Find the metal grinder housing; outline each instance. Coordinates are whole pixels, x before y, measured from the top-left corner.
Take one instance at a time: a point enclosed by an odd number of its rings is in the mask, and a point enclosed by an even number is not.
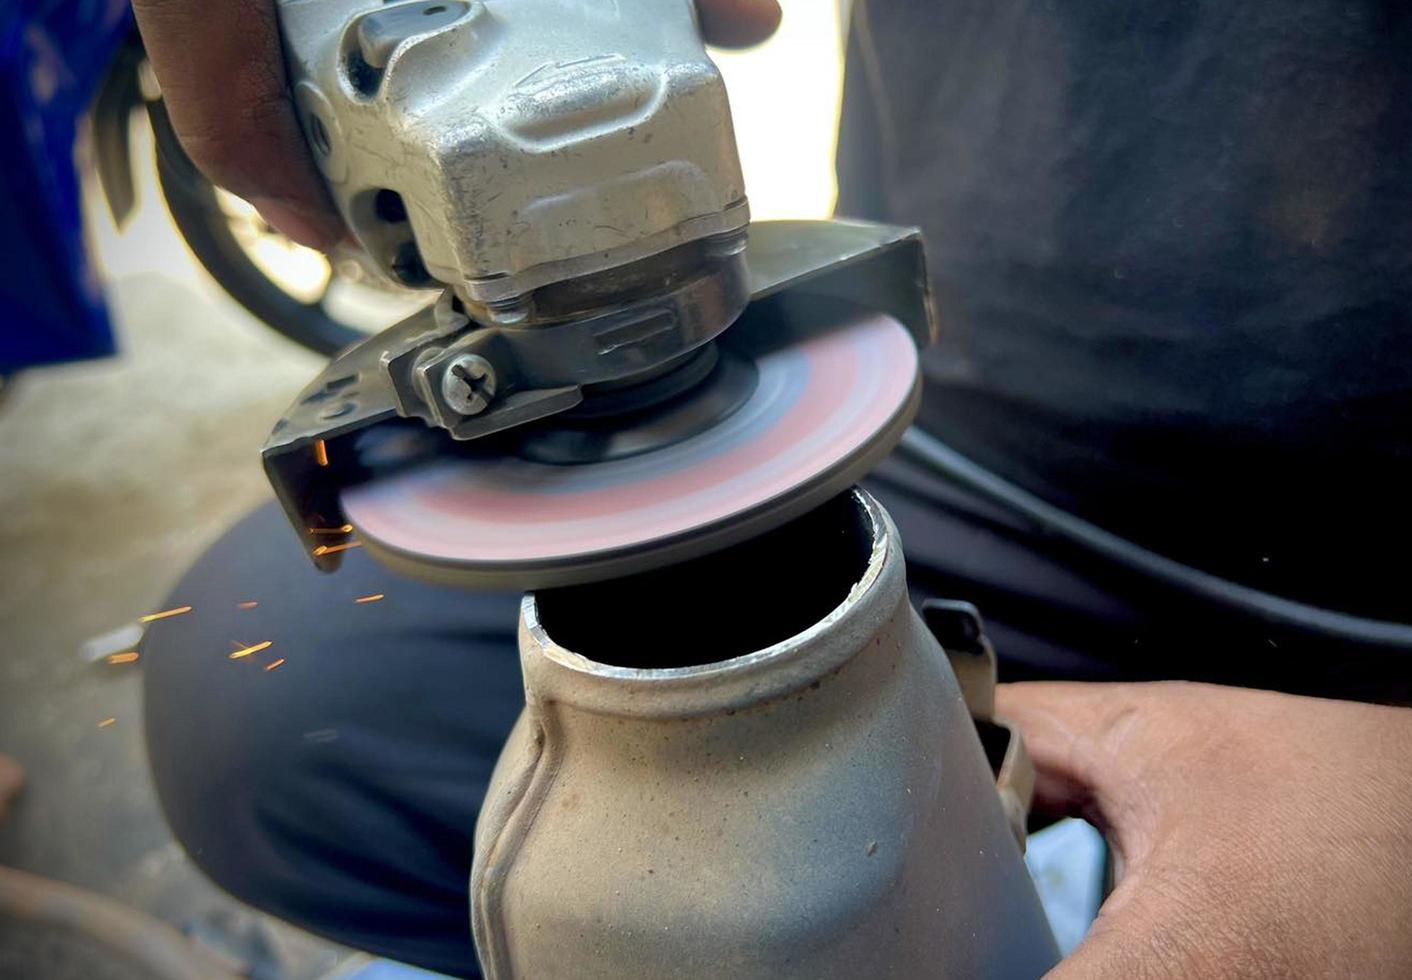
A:
[[[691,0],[281,0],[279,14],[298,115],[333,198],[375,272],[404,284],[443,288],[435,305],[336,358],[276,426],[263,454],[272,483],[316,562],[328,569],[351,534],[346,492],[438,459],[500,460],[504,496],[532,494],[550,483],[562,503],[569,470],[583,485],[646,486],[641,476],[603,477],[589,448],[639,455],[636,472],[662,473],[678,465],[685,441],[711,430],[742,407],[785,411],[751,388],[751,372],[770,357],[800,379],[810,371],[801,353],[811,338],[882,313],[919,348],[930,340],[931,325],[920,240],[912,230],[853,223],[795,222],[750,226],[724,84],[701,44]],[[489,559],[475,552],[426,554],[411,540],[363,535],[380,556],[414,575],[481,586],[534,587],[643,570],[758,533],[844,489],[894,444],[916,407],[915,355],[880,367],[913,379],[879,412],[869,378],[860,374],[836,398],[874,409],[875,421],[813,434],[848,445],[802,459],[770,489],[751,495],[748,478],[721,490],[715,518],[699,526],[677,522],[556,554]],[[762,423],[741,437],[757,451],[786,432]],[[520,470],[503,461],[533,456]]]

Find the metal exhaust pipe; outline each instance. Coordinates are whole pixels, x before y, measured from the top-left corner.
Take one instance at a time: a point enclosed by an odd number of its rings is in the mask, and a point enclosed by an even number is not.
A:
[[[635,579],[527,595],[522,603],[519,641],[528,704],[501,754],[476,830],[472,887],[473,929],[483,971],[488,980],[665,978],[1038,977],[1057,961],[1057,950],[1012,830],[1027,805],[1018,738],[1003,751],[999,789],[972,714],[984,715],[994,671],[972,669],[984,636],[971,635],[965,696],[944,650],[908,602],[901,542],[890,518],[868,494],[856,489],[793,524],[723,553]]]

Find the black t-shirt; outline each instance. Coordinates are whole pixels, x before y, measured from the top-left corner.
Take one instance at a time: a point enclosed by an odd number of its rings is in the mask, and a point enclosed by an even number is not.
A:
[[[840,213],[922,226],[943,334],[927,358],[923,425],[983,465],[1110,530],[1197,567],[1294,598],[1388,619],[1412,617],[1412,6],[1369,0],[1123,0],[855,0],[839,155]]]

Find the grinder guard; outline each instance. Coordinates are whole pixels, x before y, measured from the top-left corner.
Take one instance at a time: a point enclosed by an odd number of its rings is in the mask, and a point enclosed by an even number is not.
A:
[[[406,347],[420,336],[437,331],[437,309],[428,309],[344,352],[328,364],[277,423],[262,452],[266,472],[293,526],[318,567],[330,571],[338,566],[339,547],[353,535],[339,500],[342,489],[375,478],[383,465],[400,467],[450,451],[451,440],[442,432],[399,423],[398,394],[385,366],[388,351]],[[751,226],[744,258],[749,274],[750,308],[764,314],[785,316],[794,308],[819,299],[833,299],[889,314],[907,329],[920,349],[932,341],[933,319],[920,233],[914,229],[855,221],[764,221]],[[388,445],[397,448],[375,454],[386,463],[369,463],[369,454],[354,451],[360,432],[379,427],[385,431]],[[574,407],[582,398],[580,389],[568,385],[558,392],[557,412]],[[512,417],[503,423],[508,427],[524,421]],[[449,298],[437,305],[444,317]]]

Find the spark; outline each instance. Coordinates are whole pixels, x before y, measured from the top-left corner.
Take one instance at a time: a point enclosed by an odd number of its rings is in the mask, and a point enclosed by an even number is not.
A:
[[[317,557],[340,552],[362,546],[362,541],[353,541],[330,546],[323,545],[316,547],[313,551],[313,555]]]
[[[321,467],[327,467],[329,463],[326,444],[325,440],[320,439],[315,441],[314,448],[315,457],[317,464]]]
[[[247,610],[255,608],[258,606],[258,601],[254,600],[248,600],[244,601],[237,602],[237,608],[243,610]]]
[[[109,717],[97,723],[99,728],[106,728],[112,726],[117,721],[116,717]]]
[[[267,671],[271,671],[282,665],[286,662],[285,658],[279,658],[266,665],[264,669]]]
[[[146,615],[139,618],[139,623],[146,623],[175,616],[184,614],[192,611],[193,606],[188,605]]]
[[[122,664],[131,663],[137,661],[140,655],[137,651],[127,651],[108,655],[106,659],[109,664]]]
[[[356,604],[365,604],[380,601],[385,598],[385,594],[381,593],[376,593],[359,597],[354,600]]]
[[[309,533],[315,535],[337,535],[351,533],[354,527],[350,524],[346,524],[342,526],[334,528],[314,527],[307,528]]]
[[[272,641],[263,641],[263,642],[241,648],[229,654],[229,659],[239,659],[272,647]]]

